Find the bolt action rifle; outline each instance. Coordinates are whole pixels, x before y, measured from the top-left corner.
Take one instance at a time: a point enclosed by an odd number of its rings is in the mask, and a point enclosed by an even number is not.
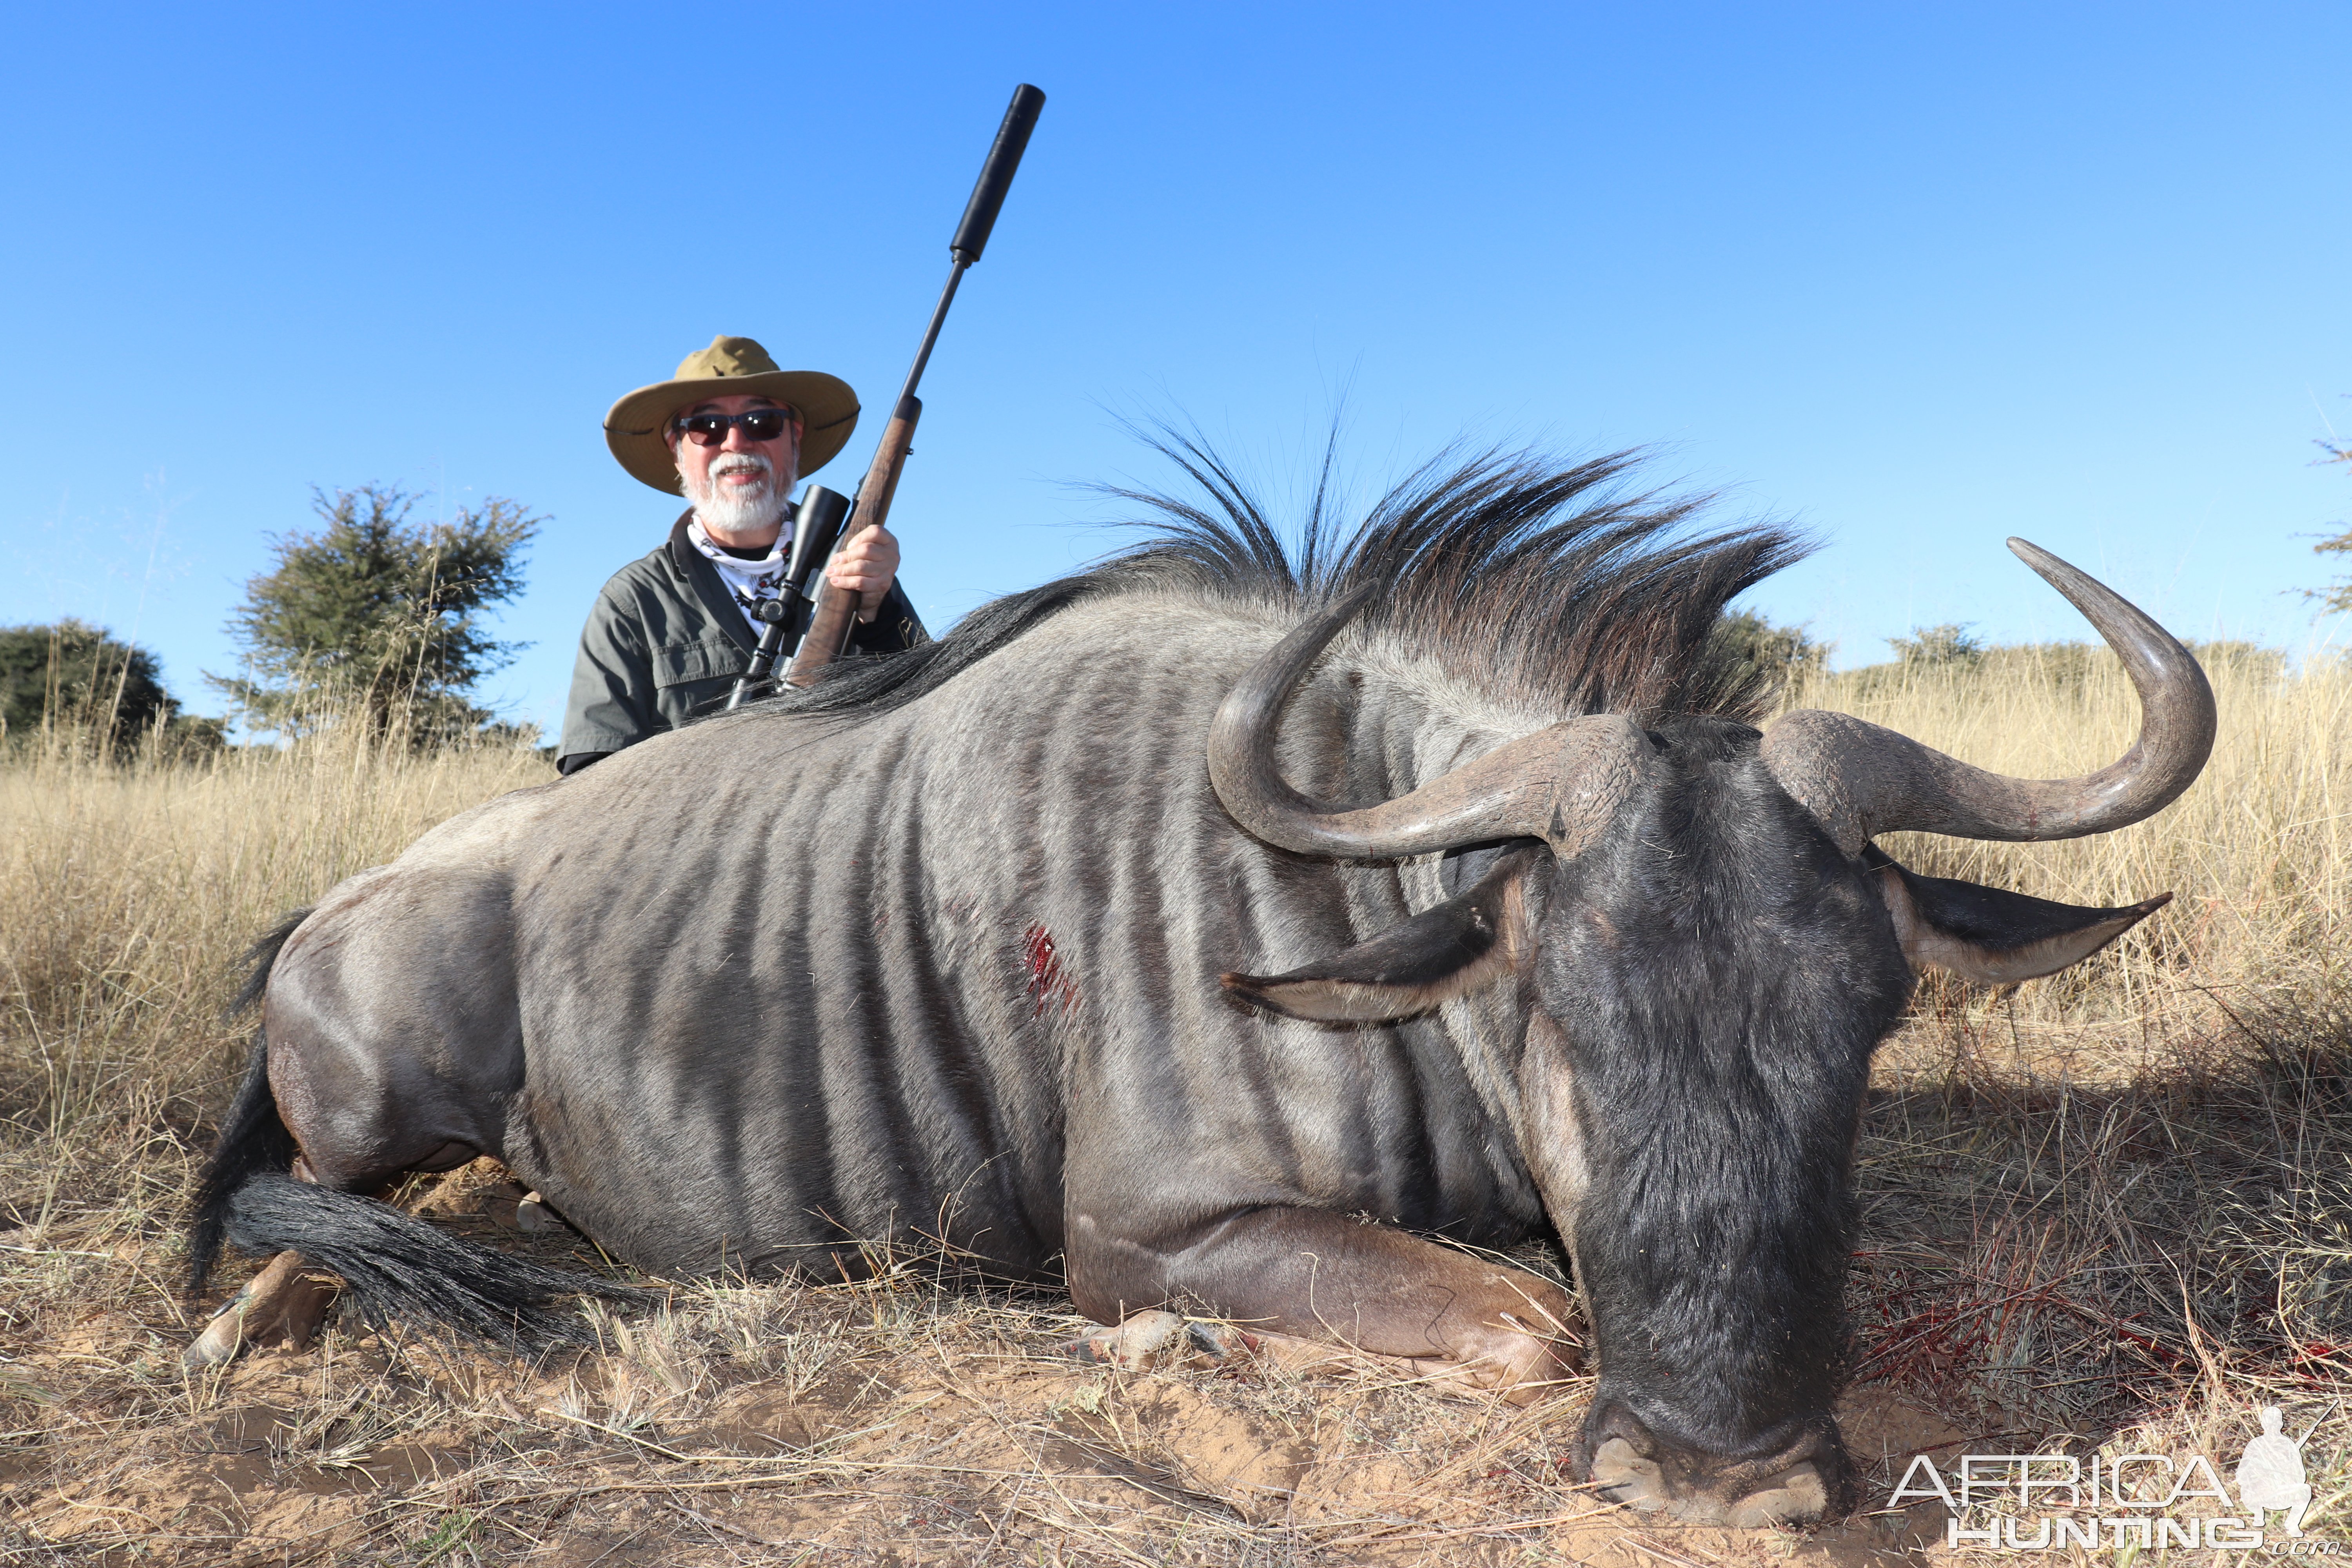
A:
[[[810,486],[795,516],[795,535],[783,593],[755,612],[765,624],[751,665],[739,679],[727,705],[731,709],[741,701],[748,689],[767,679],[790,639],[798,639],[784,681],[794,687],[808,687],[842,653],[854,628],[859,595],[825,582],[812,608],[804,585],[814,566],[852,530],[885,522],[922,407],[916,392],[964,271],[981,258],[1046,96],[1034,85],[1021,84],[1016,89],[950,246],[952,268],[855,502],[822,487]]]

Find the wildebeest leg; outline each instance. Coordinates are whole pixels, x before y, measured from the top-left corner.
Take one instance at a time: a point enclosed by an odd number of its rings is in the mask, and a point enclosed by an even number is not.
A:
[[[1192,1318],[1161,1309],[1131,1314],[1114,1326],[1062,1344],[1060,1351],[1074,1359],[1137,1370],[1203,1358],[1220,1362],[1238,1353],[1261,1356],[1290,1370],[1302,1372],[1344,1364],[1351,1359],[1390,1364],[1410,1375],[1475,1388],[1486,1387],[1471,1370],[1456,1363],[1373,1354],[1334,1342],[1259,1329],[1240,1329],[1228,1322]]]
[[[182,1357],[184,1366],[194,1371],[234,1360],[247,1345],[268,1345],[282,1340],[296,1352],[308,1349],[322,1321],[341,1293],[341,1281],[333,1274],[310,1267],[297,1251],[280,1251],[222,1308]],[[422,1169],[447,1169],[474,1158],[471,1149],[449,1144],[427,1158]],[[298,1157],[291,1173],[299,1181],[316,1181],[306,1159]]]
[[[219,1364],[234,1358],[247,1344],[268,1344],[281,1338],[296,1352],[306,1350],[341,1291],[341,1282],[334,1276],[311,1270],[297,1252],[280,1252],[222,1309],[199,1338],[183,1354],[183,1364],[193,1370]]]
[[[1414,1374],[1506,1391],[1517,1401],[1532,1400],[1575,1363],[1569,1297],[1559,1286],[1524,1271],[1475,1258],[1390,1228],[1319,1210],[1268,1206],[1231,1215],[1171,1236],[1143,1239],[1113,1234],[1091,1214],[1073,1210],[1067,1251],[1069,1280],[1076,1305],[1098,1321],[1118,1326],[1131,1313],[1185,1307],[1237,1323],[1246,1331],[1339,1342],[1361,1352],[1409,1362]],[[1126,1337],[1166,1326],[1147,1321]],[[1104,1347],[1120,1359],[1123,1344]]]
[[[295,1352],[306,1351],[341,1289],[336,1276],[309,1268],[298,1252],[282,1250],[219,1310],[202,1334],[183,1352],[183,1365],[193,1371],[226,1363],[250,1345],[267,1345],[282,1338]],[[306,1161],[298,1156],[291,1173],[299,1180],[315,1180]]]

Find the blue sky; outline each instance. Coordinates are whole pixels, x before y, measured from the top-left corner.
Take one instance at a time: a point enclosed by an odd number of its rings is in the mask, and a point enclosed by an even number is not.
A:
[[[487,692],[516,718],[555,721],[582,616],[604,576],[661,539],[676,505],[624,475],[602,446],[603,409],[723,331],[849,379],[879,416],[945,271],[945,242],[1013,84],[1035,81],[1050,100],[987,258],[970,277],[925,384],[927,418],[895,511],[911,594],[933,626],[1111,547],[1090,481],[1162,479],[1123,417],[1190,419],[1280,495],[1297,485],[1342,409],[1347,470],[1366,493],[1454,439],[1541,444],[1571,455],[1646,444],[1661,483],[1720,491],[1726,514],[1793,520],[1825,546],[1751,600],[1867,662],[1912,626],[1964,620],[1995,639],[2079,635],[2080,623],[2000,547],[2015,531],[2101,574],[2184,633],[2304,645],[2319,628],[2294,591],[2332,574],[2308,536],[2352,519],[2352,475],[2313,467],[2315,438],[2352,431],[2352,212],[2346,200],[2348,9],[2335,6],[1186,6],[13,8],[0,26],[0,624],[81,616],[157,649],[174,691],[215,710],[198,673],[235,665],[222,626],[276,531],[309,526],[309,487],[404,483],[430,512],[505,495],[551,517],[504,632],[534,644]],[[822,478],[852,489],[879,418]]]

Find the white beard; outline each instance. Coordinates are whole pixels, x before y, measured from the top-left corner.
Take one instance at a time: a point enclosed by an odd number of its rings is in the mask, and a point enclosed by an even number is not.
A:
[[[753,453],[730,453],[713,461],[707,482],[698,486],[680,473],[680,485],[706,529],[730,534],[759,531],[780,524],[793,477],[778,475],[768,458]],[[724,485],[718,482],[722,474],[756,469],[764,476],[761,482],[747,486]]]

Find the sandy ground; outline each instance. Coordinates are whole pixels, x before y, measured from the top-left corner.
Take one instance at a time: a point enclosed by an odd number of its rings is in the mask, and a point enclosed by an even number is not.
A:
[[[1066,1360],[1055,1346],[1084,1326],[1061,1301],[945,1289],[911,1267],[869,1285],[702,1291],[650,1320],[602,1320],[605,1352],[562,1352],[531,1363],[392,1340],[346,1321],[310,1349],[258,1348],[218,1373],[184,1380],[175,1361],[189,1331],[159,1295],[146,1316],[99,1306],[46,1344],[10,1343],[0,1394],[41,1423],[43,1441],[0,1456],[0,1561],[14,1563],[718,1564],[751,1563],[1347,1563],[1581,1562],[1615,1568],[1819,1557],[1852,1563],[1919,1556],[1943,1528],[1938,1505],[1809,1531],[1744,1532],[1667,1526],[1597,1501],[1568,1478],[1567,1447],[1587,1394],[1576,1384],[1528,1410],[1415,1386],[1371,1363],[1340,1360],[1305,1372],[1253,1359],[1118,1371]],[[1874,1499],[1919,1451],[1954,1450],[1972,1436],[1894,1388],[1873,1384],[1850,1396],[1840,1415]],[[459,1231],[588,1268],[597,1260],[572,1238],[526,1238],[510,1231],[514,1191],[483,1171],[438,1216]],[[153,1274],[166,1248],[130,1244],[77,1260],[86,1269]]]

